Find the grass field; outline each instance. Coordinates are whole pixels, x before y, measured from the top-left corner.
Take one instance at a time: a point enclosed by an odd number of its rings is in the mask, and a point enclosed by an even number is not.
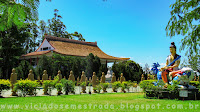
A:
[[[73,95],[51,96],[47,96],[27,97],[5,98],[1,98],[0,101],[0,110],[3,111],[57,111],[86,111],[84,112],[93,111],[111,111],[115,112],[128,111],[158,111],[167,112],[172,111],[176,112],[183,111],[193,112],[196,111],[196,112],[200,111],[200,101],[182,101],[178,100],[158,99],[148,99],[144,98],[144,94],[142,93],[108,93],[104,94],[94,94],[90,95],[86,94],[78,95]]]

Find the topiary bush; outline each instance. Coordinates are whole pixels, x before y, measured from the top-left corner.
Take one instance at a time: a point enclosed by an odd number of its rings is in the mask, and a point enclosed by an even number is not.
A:
[[[63,86],[63,90],[65,91],[65,95],[68,95],[69,91],[70,92],[74,93],[75,85],[75,83],[74,82],[70,80],[62,79],[61,82]]]
[[[156,80],[144,80],[139,83],[140,86],[143,90],[144,91],[147,89],[155,88],[154,87],[153,81],[154,82],[158,81]]]
[[[9,90],[11,86],[11,84],[9,80],[1,79],[0,80],[0,97],[2,97],[1,94],[2,90]]]
[[[121,82],[119,81],[115,81],[117,82],[112,83],[112,86],[113,92],[118,92],[116,91],[120,86],[121,88]]]
[[[103,91],[103,92],[107,92],[106,89],[108,88],[109,84],[110,83],[100,83],[101,87]]]
[[[43,87],[44,95],[51,95],[51,91],[53,87],[54,89],[54,84],[52,80],[47,80],[43,81],[43,86],[42,84]]]
[[[62,94],[61,90],[62,92],[62,87],[63,87],[62,83],[57,83],[55,86],[56,90],[57,88],[58,94],[57,92],[58,95]]]
[[[14,85],[14,91],[22,92],[21,93],[21,95],[25,97],[27,95],[36,95],[36,93],[37,95],[36,90],[39,85],[40,84],[36,81],[32,81],[27,79],[25,80],[20,80],[16,83]]]

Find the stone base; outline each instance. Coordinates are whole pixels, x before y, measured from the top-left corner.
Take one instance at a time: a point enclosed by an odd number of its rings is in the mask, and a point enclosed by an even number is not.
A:
[[[178,89],[178,92],[176,93],[172,91],[167,91],[167,89],[161,89],[158,91],[150,90],[146,90],[146,97],[151,98],[155,97],[154,98],[162,99],[166,98],[168,99],[172,99],[187,100],[200,100],[200,92],[199,94],[198,89]],[[187,97],[180,96],[180,92],[182,90],[187,91],[186,94],[187,92]]]

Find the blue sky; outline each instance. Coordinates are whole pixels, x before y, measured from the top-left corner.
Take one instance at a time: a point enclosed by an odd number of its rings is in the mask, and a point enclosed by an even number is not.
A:
[[[67,31],[71,33],[77,31],[82,34],[86,41],[94,42],[97,41],[97,45],[106,53],[113,56],[120,57],[127,57],[143,66],[143,68],[146,63],[152,66],[152,63],[157,62],[163,65],[166,61],[166,57],[170,54],[169,47],[171,42],[175,42],[177,48],[177,54],[181,54],[182,58],[181,60],[186,59],[185,53],[179,51],[181,43],[182,36],[178,36],[171,38],[166,36],[165,28],[169,20],[170,16],[170,12],[171,8],[169,6],[176,1],[174,0],[107,0],[105,3],[101,0],[52,0],[52,2],[46,2],[46,0],[42,0],[40,4],[39,10],[39,19],[47,21],[47,20],[52,18],[54,13],[54,9],[58,9],[60,14],[63,18],[62,20],[67,27]]]

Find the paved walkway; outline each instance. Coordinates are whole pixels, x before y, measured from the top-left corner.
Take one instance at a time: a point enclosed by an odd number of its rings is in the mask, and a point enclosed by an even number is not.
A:
[[[8,91],[3,90],[1,95],[4,97],[17,97],[15,96],[10,96],[11,94],[11,90],[6,90]],[[129,92],[142,92],[142,89],[138,86],[136,87],[130,87]],[[80,86],[76,86],[75,89],[75,94],[80,94],[82,88]],[[39,89],[41,90],[37,90],[37,96],[49,96],[47,95],[43,95],[43,88]],[[55,89],[53,89],[51,95],[53,96],[57,95],[57,90]],[[109,93],[113,93],[112,90],[112,88],[107,88],[107,92]],[[88,94],[89,90],[89,88],[87,85],[86,90],[87,93],[84,94]],[[121,88],[120,88],[116,91],[119,92],[121,91]],[[91,91],[93,91],[93,89],[91,86]],[[20,95],[20,93],[16,93],[19,95]],[[29,96],[28,94],[27,97]],[[101,91],[102,93],[102,90]]]

